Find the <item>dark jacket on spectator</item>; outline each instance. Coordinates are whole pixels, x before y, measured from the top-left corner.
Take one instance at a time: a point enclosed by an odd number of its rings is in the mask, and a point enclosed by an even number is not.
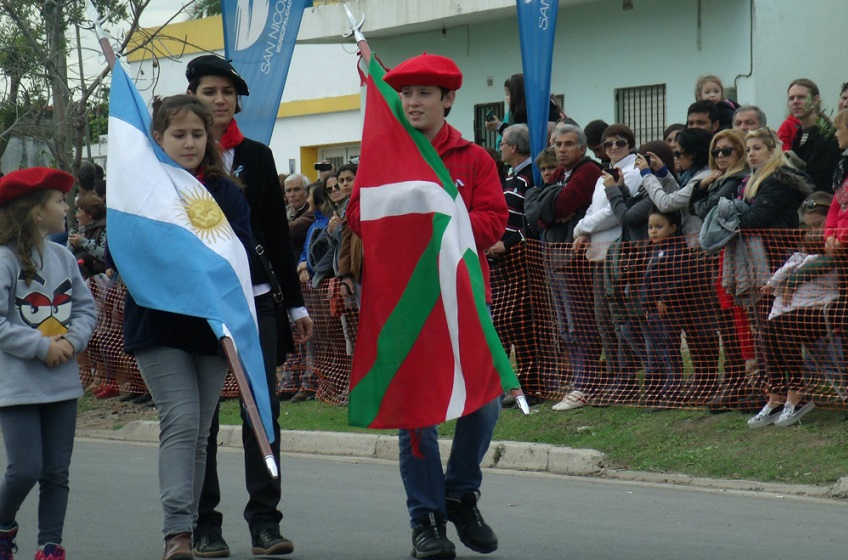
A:
[[[750,172],[746,169],[730,175],[722,177],[713,182],[709,187],[705,189],[700,187],[700,185],[696,185],[690,199],[690,213],[704,219],[712,208],[714,208],[720,198],[736,199],[740,194],[740,187],[743,180]]]
[[[818,126],[814,126],[806,130],[802,130],[799,124],[798,131],[792,143],[792,149],[806,164],[805,172],[811,177],[816,190],[821,191],[832,192],[833,186],[833,174],[839,160],[841,151],[839,150],[838,143],[833,133],[826,136]],[[808,132],[807,140],[801,145],[802,136],[804,132]]]
[[[539,232],[542,239],[549,242],[573,242],[573,227],[583,218],[586,210],[591,203],[595,186],[601,174],[601,167],[592,159],[585,157],[573,169],[566,181],[560,176],[558,182],[541,188],[533,188],[528,191],[525,202],[525,211],[528,223]],[[561,168],[556,171],[562,174]],[[551,178],[556,180],[557,176]]]

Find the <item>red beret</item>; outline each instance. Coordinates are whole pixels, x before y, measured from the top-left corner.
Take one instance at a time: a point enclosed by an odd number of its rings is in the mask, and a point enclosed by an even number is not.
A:
[[[43,167],[35,167],[11,172],[0,179],[0,205],[38,190],[53,189],[66,193],[70,191],[75,181],[73,176],[60,170]]]
[[[385,74],[384,81],[398,92],[405,86],[416,85],[433,85],[445,88],[452,91],[460,89],[462,82],[462,73],[456,64],[449,58],[443,56],[428,54],[426,52],[421,55],[414,57],[403,62]]]

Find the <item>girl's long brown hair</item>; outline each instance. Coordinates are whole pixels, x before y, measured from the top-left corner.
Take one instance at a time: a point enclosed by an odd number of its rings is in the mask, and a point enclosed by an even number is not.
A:
[[[38,225],[36,219],[37,210],[45,204],[57,191],[52,189],[42,189],[12,200],[0,206],[0,244],[15,243],[15,252],[21,261],[22,273],[28,286],[35,276],[40,265],[36,265],[33,259],[33,251],[38,252],[39,261],[43,261],[43,234]]]
[[[223,178],[231,179],[224,170],[220,152],[211,134],[211,128],[213,120],[212,113],[193,95],[180,94],[163,98],[158,97],[154,98],[153,103],[152,123],[151,127],[153,132],[163,135],[174,116],[189,111],[198,116],[204,124],[207,136],[207,141],[204,156],[199,167],[203,174],[204,180]]]

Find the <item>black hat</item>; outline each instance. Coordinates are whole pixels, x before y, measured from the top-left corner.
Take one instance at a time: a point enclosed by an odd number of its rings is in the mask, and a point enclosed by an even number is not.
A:
[[[204,55],[191,60],[186,67],[186,77],[189,82],[196,79],[198,80],[204,76],[223,76],[231,79],[236,89],[237,95],[249,96],[248,86],[244,80],[236,71],[228,61],[216,55]]]

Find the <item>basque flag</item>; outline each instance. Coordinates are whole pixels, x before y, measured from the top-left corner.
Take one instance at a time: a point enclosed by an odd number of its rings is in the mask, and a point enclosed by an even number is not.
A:
[[[550,92],[553,50],[558,6],[558,0],[517,0],[520,45],[525,87],[525,93],[531,145],[531,154],[534,159],[548,144],[547,127],[550,104]],[[534,164],[533,168],[536,184],[542,185],[540,170]]]
[[[304,9],[312,6],[313,0],[222,0],[222,18],[224,29],[225,56],[250,87],[250,95],[240,99],[242,111],[238,115],[239,128],[245,136],[267,145],[271,138]]]
[[[354,189],[354,199],[359,198],[364,257],[361,313],[351,376],[349,420],[353,426],[412,429],[426,427],[469,414],[519,384],[493,326],[485,299],[485,286],[467,208],[440,157],[430,142],[407,122],[398,93],[383,81],[384,71],[374,55],[369,66],[361,158]],[[392,154],[392,165],[386,165],[386,154]]]
[[[206,319],[218,338],[226,336],[233,340],[250,384],[267,437],[273,442],[272,419],[263,358],[260,345],[247,253],[220,208],[205,187],[190,173],[171,160],[152,138],[150,116],[142,98],[118,60],[114,67],[110,97],[107,216],[110,252],[132,297],[141,305],[153,309]]]

